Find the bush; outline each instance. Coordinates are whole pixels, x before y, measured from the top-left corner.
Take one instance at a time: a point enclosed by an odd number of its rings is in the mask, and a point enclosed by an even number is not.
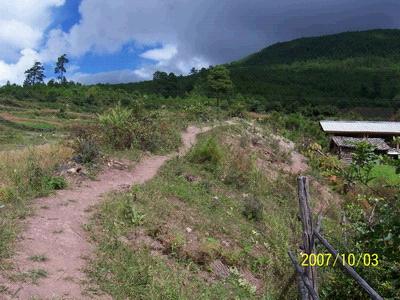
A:
[[[237,187],[242,188],[250,183],[255,170],[254,165],[253,158],[249,155],[248,155],[244,149],[241,149],[234,152],[235,153],[230,153],[230,157],[227,164],[225,166],[224,174],[224,179],[225,183],[231,184],[235,184]]]
[[[77,154],[77,158],[78,162],[85,163],[92,163],[96,161],[100,155],[100,152],[99,147],[96,141],[95,141],[91,138],[77,138],[75,142],[75,146],[74,148]]]
[[[180,135],[180,131],[175,121],[170,120],[169,118],[158,112],[152,113],[146,113],[140,109],[134,110],[118,106],[99,116],[99,120],[101,132],[104,142],[117,150],[129,149],[133,147],[146,151],[156,152],[165,151],[169,151],[177,149],[181,142]]]
[[[72,147],[74,151],[75,156],[75,160],[79,163],[93,163],[97,161],[100,155],[99,137],[98,139],[96,132],[99,129],[92,127],[87,126],[85,127],[80,126],[73,128],[72,133],[73,142],[72,143]]]
[[[263,206],[259,199],[255,197],[251,196],[252,197],[246,197],[244,200],[244,204],[243,215],[250,220],[259,221],[262,219],[263,211]]]
[[[106,112],[99,116],[99,121],[102,132],[106,143],[110,144],[113,148],[118,149],[126,149],[131,147],[134,137],[133,132],[137,124],[134,120],[134,118],[132,110],[122,107],[119,105],[114,108]]]
[[[222,149],[214,137],[212,137],[205,140],[201,141],[194,147],[189,155],[189,159],[190,161],[198,164],[202,164],[206,163],[213,167],[219,166],[222,162],[224,157]]]
[[[133,145],[138,148],[144,151],[158,152],[163,151],[169,151],[176,150],[181,143],[181,139],[180,130],[167,119],[163,119],[159,114],[153,114],[153,115],[142,119],[136,127],[135,125],[134,138]]]

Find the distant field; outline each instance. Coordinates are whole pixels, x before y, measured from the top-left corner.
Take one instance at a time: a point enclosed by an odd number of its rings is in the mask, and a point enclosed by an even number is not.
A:
[[[62,140],[67,137],[68,131],[71,126],[90,122],[92,116],[87,114],[73,113],[61,113],[57,110],[44,109],[27,107],[5,106],[0,106],[0,151],[18,149],[33,145],[39,145],[56,142]]]

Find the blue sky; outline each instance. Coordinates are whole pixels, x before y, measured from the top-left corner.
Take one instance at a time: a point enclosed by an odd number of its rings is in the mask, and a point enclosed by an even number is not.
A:
[[[301,37],[334,33],[345,31],[379,28],[399,28],[400,24],[400,1],[395,0],[255,0],[64,0],[0,0],[0,85],[8,82],[22,83],[25,71],[36,61],[45,63],[48,80],[53,76],[54,64],[58,56],[66,53],[70,60],[68,68],[67,78],[87,84],[98,83],[130,82],[150,79],[156,70],[185,74],[193,67],[199,68],[229,62],[243,57],[273,43]]]
[[[151,46],[143,46],[138,49],[133,42],[129,42],[124,44],[119,51],[111,53],[99,53],[89,52],[79,57],[74,57],[70,58],[70,64],[74,66],[79,66],[79,71],[88,74],[93,74],[101,72],[109,72],[122,69],[134,69],[138,68],[143,64],[152,62],[144,58],[141,58],[138,54],[155,48]],[[48,31],[55,28],[61,28],[62,31],[67,32],[75,25],[79,23],[81,16],[79,12],[79,5],[81,4],[81,0],[68,0],[60,7],[54,8],[54,22],[49,26]],[[53,71],[54,67],[54,63],[50,62],[46,64],[46,74],[49,78],[54,76]],[[157,44],[158,48],[163,45]]]

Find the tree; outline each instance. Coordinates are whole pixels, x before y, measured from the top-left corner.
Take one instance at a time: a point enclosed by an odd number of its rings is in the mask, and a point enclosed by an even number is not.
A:
[[[220,109],[220,100],[226,98],[232,93],[233,89],[233,84],[230,77],[229,71],[226,67],[222,66],[217,66],[211,68],[207,77],[207,84],[208,92],[209,96],[213,97],[217,99],[217,105],[219,111]]]
[[[29,69],[25,71],[26,77],[25,81],[24,82],[24,86],[30,86],[39,84],[43,84],[43,81],[46,76],[44,74],[44,67],[41,62],[36,61],[33,66]]]
[[[56,74],[58,79],[59,79],[60,84],[63,84],[67,82],[66,78],[64,74],[66,73],[65,65],[68,63],[69,63],[69,59],[68,59],[66,54],[61,55],[63,56],[58,57],[58,58],[55,69],[55,74]]]
[[[380,156],[375,153],[376,147],[368,142],[364,140],[363,142],[359,142],[355,144],[355,150],[352,158],[352,162],[349,168],[347,178],[351,178],[354,181],[358,181],[366,185],[374,178],[371,175],[372,170],[381,160]]]
[[[178,80],[175,74],[171,72],[171,73],[167,74],[166,72],[156,71],[153,75],[153,80],[155,84],[155,89],[158,94],[160,94],[165,97],[176,97],[178,92]]]
[[[198,72],[198,70],[194,67],[192,67],[190,73],[192,75],[199,73]]]
[[[233,84],[230,78],[229,70],[223,66],[217,66],[210,69],[207,77],[207,81],[209,96],[214,97],[218,99],[224,99],[232,93],[233,89]]]

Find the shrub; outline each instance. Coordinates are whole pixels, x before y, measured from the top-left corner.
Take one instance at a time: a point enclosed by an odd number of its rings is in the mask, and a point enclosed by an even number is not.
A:
[[[224,176],[225,183],[231,184],[235,184],[236,186],[240,188],[245,186],[251,181],[253,174],[255,170],[254,165],[253,158],[246,153],[246,150],[242,149],[238,149],[234,153],[230,153],[230,157],[227,164],[225,165]]]
[[[221,165],[224,156],[222,149],[215,138],[212,137],[205,140],[201,141],[194,147],[189,156],[190,161],[195,163],[202,164],[206,163],[214,167]]]
[[[132,110],[123,107],[119,105],[114,108],[106,112],[99,116],[99,121],[103,136],[108,144],[112,145],[115,149],[123,149],[130,148],[132,144],[134,136],[133,132],[137,124],[134,122]]]
[[[246,197],[244,200],[244,204],[243,215],[250,220],[259,221],[262,219],[263,211],[263,206],[259,199],[255,197],[251,196],[250,197]]]
[[[135,147],[145,151],[157,152],[164,151],[169,151],[174,150],[178,148],[181,142],[180,130],[168,119],[162,119],[158,114],[154,114],[154,115],[144,118],[140,122],[135,128],[133,144]]]
[[[79,163],[92,163],[98,160],[100,153],[99,139],[96,133],[98,129],[94,127],[86,126],[76,126],[71,131],[71,135],[73,140],[72,143],[72,147],[74,151],[75,156],[75,160]]]
[[[246,110],[246,104],[240,101],[235,101],[229,108],[229,115],[232,117],[236,117],[243,118],[245,114]]]
[[[76,155],[76,159],[78,162],[85,163],[92,163],[96,161],[100,155],[99,145],[98,144],[94,139],[90,137],[85,138],[81,137],[83,138],[76,138],[75,142],[74,143],[74,148]]]
[[[175,120],[173,121],[158,112],[145,114],[141,109],[132,110],[118,106],[99,116],[99,120],[101,132],[104,142],[113,148],[119,150],[127,149],[134,147],[146,151],[156,152],[163,151],[168,151],[177,149],[181,142],[180,135],[180,131]]]

